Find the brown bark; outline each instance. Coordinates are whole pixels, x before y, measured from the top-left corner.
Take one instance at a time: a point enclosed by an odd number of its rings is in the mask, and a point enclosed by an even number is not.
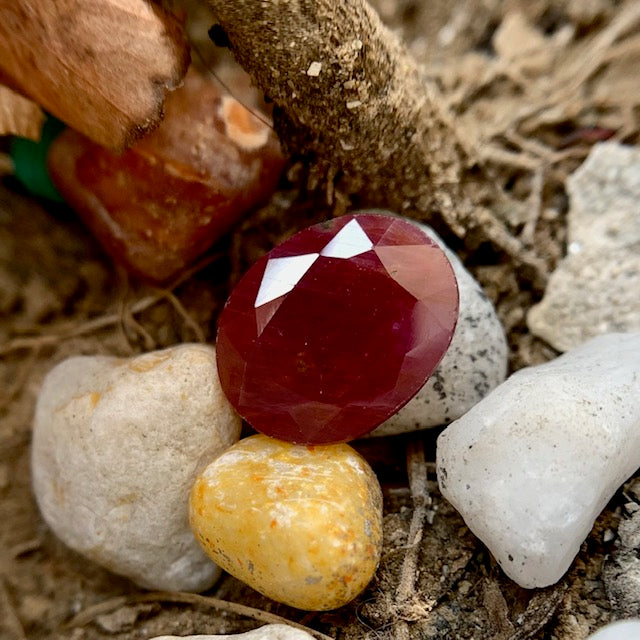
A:
[[[501,191],[484,175],[473,150],[468,148],[421,69],[365,0],[208,0],[227,35],[236,58],[275,104],[276,127],[287,150],[311,157],[314,166],[330,179],[340,175],[339,187],[349,193],[358,193],[365,202],[390,207],[398,212],[434,222],[442,219],[460,237],[479,230],[482,237],[493,240],[521,263],[531,266],[536,280],[543,271],[539,260],[511,236],[486,206],[505,206]]]
[[[179,85],[186,71],[189,60],[188,46],[179,20],[146,0],[131,0],[125,3],[114,0],[0,0],[0,81],[30,98],[68,124],[104,146],[121,149],[155,126],[160,119],[165,91]]]

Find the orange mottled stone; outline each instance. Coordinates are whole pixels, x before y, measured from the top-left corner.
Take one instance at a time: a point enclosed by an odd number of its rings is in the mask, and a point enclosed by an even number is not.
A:
[[[309,610],[330,610],[344,605],[361,593],[371,579],[379,562],[382,542],[382,496],[377,478],[365,460],[350,446],[341,444],[306,447],[256,435],[240,441],[214,460],[198,477],[191,492],[190,519],[194,533],[208,555],[222,568],[270,598],[297,608]]]
[[[177,274],[221,237],[250,209],[268,197],[276,187],[284,162],[277,139],[270,127],[230,96],[223,95],[212,82],[194,73],[189,73],[183,87],[169,95],[166,102],[165,119],[156,130],[122,155],[117,155],[97,145],[75,131],[67,130],[50,147],[48,165],[53,182],[67,201],[79,214],[113,258],[138,275],[156,282],[166,281]]]

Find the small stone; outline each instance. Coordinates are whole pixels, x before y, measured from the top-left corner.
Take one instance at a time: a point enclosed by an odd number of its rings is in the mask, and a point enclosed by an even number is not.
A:
[[[594,145],[588,157],[583,163],[567,180],[567,188],[570,198],[570,208],[568,214],[568,241],[586,247],[613,250],[640,244],[640,209],[638,205],[640,198],[640,149],[613,142],[605,142]]]
[[[128,606],[120,607],[114,611],[97,616],[95,620],[96,626],[102,631],[111,634],[115,634],[131,630],[142,613],[148,613],[152,610],[153,605],[148,604],[146,605]]]
[[[188,344],[128,359],[100,356],[76,356],[63,361],[47,375],[38,398],[33,428],[32,465],[34,493],[45,521],[65,544],[93,561],[150,589],[201,591],[212,586],[220,572],[202,552],[188,525],[188,498],[192,483],[206,462],[238,440],[241,422],[223,395],[216,372],[215,350],[210,346]]]
[[[640,466],[640,333],[603,335],[548,363],[518,371],[440,435],[437,445],[438,480],[442,493],[462,515],[470,529],[487,545],[507,575],[525,588],[545,587],[558,581],[569,567],[597,517],[623,481]]]
[[[630,517],[622,519],[618,527],[618,537],[610,554],[606,557],[602,575],[606,593],[614,611],[619,615],[626,616],[640,616],[640,558],[638,554],[640,547],[640,508],[636,502],[627,505],[626,510],[632,512]]]
[[[303,631],[287,625],[281,624],[268,624],[256,629],[244,633],[224,635],[201,635],[179,636],[159,636],[149,640],[177,640],[181,639],[200,640],[313,640],[313,636]]]
[[[640,242],[636,246],[622,247],[615,250],[585,248],[576,254],[564,258],[558,267],[551,275],[542,301],[530,309],[527,318],[527,323],[532,333],[543,339],[559,351],[567,351],[600,334],[615,332],[640,332]]]
[[[308,76],[315,77],[319,76],[320,73],[322,68],[322,63],[321,63],[317,61],[313,61],[309,66],[306,72]]]
[[[478,283],[466,269],[458,257],[449,249],[432,229],[425,225],[418,225],[444,251],[452,266],[457,280],[459,293],[459,317],[449,348],[435,371],[414,397],[396,413],[373,431],[369,436],[383,436],[402,433],[447,424],[463,415],[506,378],[508,363],[508,347],[504,330],[493,306]]]
[[[211,463],[196,480],[191,494],[190,517],[193,530],[208,555],[224,569],[264,595],[284,604],[306,610],[327,610],[340,607],[355,598],[371,580],[380,559],[382,540],[382,496],[377,478],[365,460],[348,445],[302,446],[258,435],[242,440]]]
[[[613,622],[603,627],[593,634],[588,637],[587,640],[638,640],[640,637],[640,619],[630,619]]]
[[[184,86],[167,96],[164,120],[157,129],[121,155],[116,155],[71,130],[67,130],[51,144],[48,159],[49,170],[56,187],[92,231],[113,259],[145,279],[160,283],[172,278],[208,249],[252,208],[269,197],[277,185],[284,163],[276,136],[268,125],[231,97],[222,95],[213,82],[191,71],[185,80]]]
[[[454,272],[443,251],[416,226],[397,216],[364,213],[337,218],[301,231],[256,262],[234,289],[220,317],[217,342],[219,371],[223,389],[240,414],[256,429],[268,435],[292,442],[318,444],[345,441],[364,435],[392,415],[422,387],[450,345],[458,314],[458,293]]]
[[[640,210],[640,149],[608,142],[595,145],[587,159],[569,179],[570,209],[568,215],[568,256],[560,262],[550,279],[542,301],[530,309],[526,320],[530,330],[560,351],[568,350],[597,335],[614,331],[631,332],[640,330]]]

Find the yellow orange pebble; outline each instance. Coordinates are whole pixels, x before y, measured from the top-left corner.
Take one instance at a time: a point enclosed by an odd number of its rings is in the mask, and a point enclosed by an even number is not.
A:
[[[330,610],[348,603],[364,589],[374,574],[380,558],[382,542],[382,496],[377,478],[365,460],[347,444],[315,446],[295,445],[258,434],[240,441],[212,462],[197,478],[190,496],[190,521],[194,533],[208,555],[225,570],[266,596],[288,605],[307,610]]]

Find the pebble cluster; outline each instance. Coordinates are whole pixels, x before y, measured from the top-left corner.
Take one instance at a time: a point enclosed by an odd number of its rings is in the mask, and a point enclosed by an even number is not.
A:
[[[238,441],[241,422],[222,392],[213,346],[185,345],[129,359],[94,356],[73,357],[53,369],[42,386],[35,414],[32,463],[35,495],[46,523],[66,544],[88,558],[149,588],[200,591],[212,586],[222,567],[271,599],[302,609],[326,610],[342,606],[360,594],[375,573],[382,550],[382,493],[377,479],[365,460],[346,444],[296,445],[260,435]],[[546,364],[522,370],[506,379],[507,344],[494,308],[475,280],[430,228],[422,228],[448,255],[459,286],[459,319],[450,347],[430,380],[405,407],[375,430],[373,436],[397,434],[450,423],[438,440],[437,465],[440,488],[511,578],[526,588],[552,585],[566,571],[598,514],[618,487],[640,464],[640,333],[608,333],[582,344],[587,335],[607,332],[606,312],[598,327],[567,328],[559,318],[544,321],[555,330],[540,329],[544,303],[529,315],[529,326],[566,354]],[[637,216],[624,214],[606,226],[607,241],[624,252],[636,242]],[[249,640],[302,640],[306,633],[286,627],[269,625],[243,635]],[[579,223],[570,232],[588,257],[600,234],[588,239]],[[578,270],[572,286],[578,293],[586,272]],[[605,640],[607,628],[592,637]],[[638,301],[627,296],[632,311]]]

